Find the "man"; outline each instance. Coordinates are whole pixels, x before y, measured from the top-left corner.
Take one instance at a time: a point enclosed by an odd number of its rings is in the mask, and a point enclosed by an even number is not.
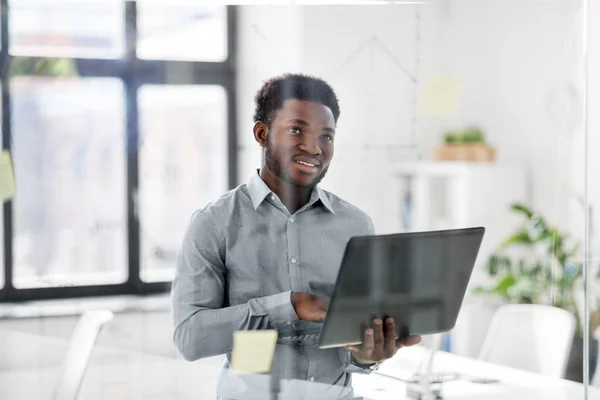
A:
[[[226,353],[225,369],[229,365],[234,330],[294,329],[300,332],[323,321],[346,244],[352,236],[374,234],[373,222],[365,213],[317,185],[326,174],[333,156],[337,122],[340,112],[336,95],[328,84],[317,78],[296,74],[288,74],[267,80],[255,96],[254,138],[262,148],[262,165],[249,182],[227,193],[194,214],[184,238],[172,291],[175,344],[185,359],[190,360]],[[277,345],[272,370],[280,379],[295,379],[347,387],[351,384],[349,372],[368,371],[379,362],[393,356],[399,347],[418,343],[421,337],[411,337],[404,341],[395,340],[393,321],[376,319],[372,328],[366,330],[362,346],[322,350],[312,346]]]

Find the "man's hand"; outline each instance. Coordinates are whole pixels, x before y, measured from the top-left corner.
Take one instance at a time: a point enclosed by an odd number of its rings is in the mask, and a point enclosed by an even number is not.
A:
[[[355,360],[360,364],[371,364],[391,358],[399,348],[418,344],[421,340],[421,336],[410,336],[404,339],[395,339],[395,327],[394,322],[391,318],[387,318],[385,322],[385,329],[383,326],[383,321],[379,319],[374,320],[372,329],[366,329],[364,339],[362,345],[346,346],[351,352]]]
[[[325,319],[326,312],[329,304],[329,298],[312,295],[306,293],[292,292],[291,299],[294,309],[299,318],[299,319],[308,321],[321,322]]]

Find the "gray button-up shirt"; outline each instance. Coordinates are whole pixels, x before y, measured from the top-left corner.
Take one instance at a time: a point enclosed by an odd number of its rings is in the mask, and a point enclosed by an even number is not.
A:
[[[221,354],[227,354],[225,368],[229,365],[234,331],[242,330],[295,328],[300,331],[316,324],[299,320],[291,303],[291,291],[330,296],[347,242],[353,236],[374,234],[373,223],[369,216],[356,207],[317,186],[312,192],[308,203],[292,215],[256,173],[247,184],[239,186],[193,214],[182,244],[172,288],[172,306],[175,330],[174,343],[185,359],[190,360]],[[346,386],[350,385],[349,367],[351,356],[345,348],[321,349],[311,346],[278,345],[275,352],[272,370],[283,379],[297,379]]]

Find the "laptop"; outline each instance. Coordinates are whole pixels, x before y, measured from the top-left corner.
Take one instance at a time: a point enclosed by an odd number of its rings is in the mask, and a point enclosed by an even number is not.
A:
[[[375,318],[393,317],[396,328],[396,338],[447,332],[454,328],[460,310],[485,232],[483,227],[473,228],[353,237],[347,244],[326,316],[323,324],[309,324],[310,328],[300,331],[279,333],[278,343],[298,345],[316,345],[320,348],[329,348],[362,343],[364,332]]]

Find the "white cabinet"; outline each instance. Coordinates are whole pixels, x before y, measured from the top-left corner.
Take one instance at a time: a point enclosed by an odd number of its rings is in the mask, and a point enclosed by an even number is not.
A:
[[[403,231],[418,231],[482,226],[486,228],[486,232],[470,284],[470,288],[484,282],[487,258],[497,245],[518,226],[519,220],[510,210],[510,205],[515,202],[528,202],[527,175],[525,169],[514,164],[506,165],[495,163],[433,162],[418,162],[414,163],[399,164],[394,170],[394,174],[397,179],[400,202],[400,224]],[[456,353],[468,356],[476,356],[480,348],[488,325],[481,322],[481,305],[467,294],[457,325],[451,336],[451,350]]]

